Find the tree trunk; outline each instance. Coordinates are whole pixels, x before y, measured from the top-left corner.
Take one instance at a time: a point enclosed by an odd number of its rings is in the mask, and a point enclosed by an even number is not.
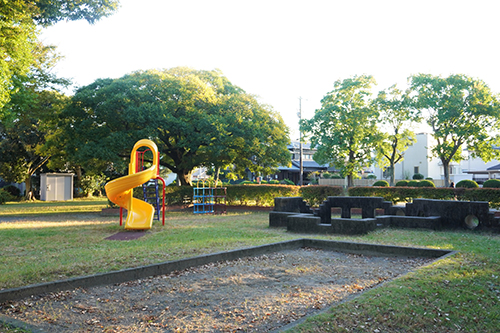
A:
[[[390,167],[390,185],[391,187],[395,186],[395,170],[394,165],[393,163]]]
[[[448,161],[441,159],[443,165],[444,171],[444,185],[445,187],[449,187],[450,183],[449,178],[449,161]]]
[[[31,176],[29,173],[28,175],[25,179],[25,186],[26,188],[24,196],[25,196],[25,199],[30,200],[32,200],[34,197],[34,193],[32,193],[31,184]]]
[[[354,186],[353,181],[353,175],[351,174],[350,173],[347,177],[347,187],[349,188]]]
[[[214,179],[215,183],[215,187],[217,187],[217,183],[219,179],[220,173],[220,167],[217,167],[215,172]]]
[[[180,182],[180,185],[183,186],[192,186],[191,178],[192,172],[192,170],[184,169],[178,171],[177,174],[178,182]]]

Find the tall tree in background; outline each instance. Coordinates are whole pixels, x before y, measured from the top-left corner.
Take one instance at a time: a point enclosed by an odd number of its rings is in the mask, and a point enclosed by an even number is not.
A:
[[[420,74],[410,77],[411,88],[414,92],[413,105],[422,112],[427,123],[433,130],[433,136],[437,143],[432,149],[433,155],[440,159],[444,169],[445,185],[450,186],[450,172],[449,168],[452,161],[458,162],[464,159],[462,151],[465,147],[472,157],[479,157],[486,162],[499,157],[500,152],[492,148],[500,146],[500,137],[498,133],[500,122],[500,107],[498,98],[494,95],[483,81],[462,75],[452,75],[446,78],[424,74]]]
[[[314,117],[309,120],[301,120],[301,131],[305,132],[310,138],[312,148],[317,147],[317,151],[314,155],[314,160],[321,164],[329,163],[339,169],[342,176],[348,178],[348,187],[353,186],[353,179],[359,177],[358,173],[373,163],[374,159],[373,152],[383,137],[377,127],[378,113],[371,103],[370,98],[371,94],[370,90],[375,81],[372,76],[363,75],[335,82],[334,89],[321,100],[322,107],[316,111]]]
[[[111,15],[118,6],[118,0],[41,0],[37,1],[15,0],[2,0],[0,4],[0,121],[7,111],[3,107],[9,100],[12,93],[15,93],[15,86],[13,82],[13,77],[26,75],[30,68],[36,60],[32,54],[38,43],[39,26],[46,27],[64,19],[69,20],[86,19],[90,24],[103,17]]]
[[[176,173],[182,186],[190,184],[193,168],[203,165],[221,167],[234,163],[240,172],[246,169],[256,172],[265,172],[280,165],[289,163],[289,154],[286,146],[289,140],[286,126],[280,116],[267,107],[258,103],[254,98],[229,82],[219,71],[200,71],[187,68],[174,68],[161,71],[156,70],[136,72],[118,79],[101,79],[77,91],[68,107],[63,114],[66,151],[73,162],[86,168],[115,169],[123,172],[128,162],[129,152],[137,140],[147,138],[156,141],[161,155],[160,164]]]
[[[390,186],[394,186],[395,180],[395,165],[404,159],[404,153],[415,141],[415,134],[411,129],[414,123],[420,121],[418,112],[411,107],[407,93],[400,90],[395,85],[386,90],[380,91],[377,97],[373,102],[379,113],[379,126],[384,133],[384,139],[377,148],[379,165],[383,167],[386,165],[390,175]]]
[[[59,58],[53,47],[48,47],[38,44],[33,53],[35,61],[26,75],[15,75],[12,80],[15,89],[11,99],[3,108],[7,110],[5,118],[0,121],[0,176],[7,181],[20,183],[25,182],[27,193],[31,190],[31,176],[49,160],[50,156],[41,152],[47,136],[56,130],[57,118],[66,100],[65,96],[59,93],[57,89],[65,86],[70,83],[53,75],[50,71]]]

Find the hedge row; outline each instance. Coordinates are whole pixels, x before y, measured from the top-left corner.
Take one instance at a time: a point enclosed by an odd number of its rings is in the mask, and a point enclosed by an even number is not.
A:
[[[299,196],[299,186],[283,185],[227,185],[226,202],[229,205],[245,205],[254,204],[260,206],[274,206],[274,197],[288,197]],[[175,205],[188,204],[192,203],[193,193],[193,187],[187,186],[183,186],[179,187],[175,186],[167,186],[165,196],[165,201],[167,205]]]
[[[305,186],[300,189],[300,194],[308,204],[308,205],[312,207],[316,207],[320,205],[329,196],[344,196],[345,192],[344,188],[339,186],[320,186],[316,185],[314,186]]]
[[[485,201],[489,202],[491,208],[496,208],[500,207],[500,189],[490,188],[436,188],[428,187],[424,188],[410,187],[353,187],[348,189],[348,196],[363,196],[382,197],[386,200],[394,203],[399,202],[410,202],[415,198],[420,198],[446,200],[481,201]]]
[[[483,188],[471,189],[467,188],[397,187],[353,187],[348,189],[347,195],[342,187],[332,186],[306,186],[302,187],[289,185],[228,185],[227,190],[226,203],[229,205],[244,205],[255,204],[261,206],[274,206],[274,197],[287,197],[302,196],[309,205],[317,207],[320,204],[329,196],[341,196],[345,195],[354,196],[362,196],[383,197],[385,200],[395,202],[410,202],[415,198],[421,198],[445,200],[486,201],[490,203],[490,207],[495,208],[500,207],[500,189],[490,188]],[[165,198],[167,205],[191,204],[193,196],[193,187],[185,186],[180,187],[174,186],[167,186]]]
[[[229,205],[245,205],[254,204],[260,206],[274,206],[274,197],[289,197],[302,196],[307,203],[312,206],[317,206],[325,200],[329,196],[339,196],[344,195],[344,190],[342,187],[328,186],[309,186],[301,187],[293,185],[227,185],[226,202]],[[175,205],[188,204],[192,203],[193,191],[193,187],[185,186],[180,187],[174,186],[169,186],[166,188],[165,201],[167,205]]]

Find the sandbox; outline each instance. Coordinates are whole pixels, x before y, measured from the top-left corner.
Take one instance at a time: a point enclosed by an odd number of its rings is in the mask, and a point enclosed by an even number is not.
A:
[[[306,239],[290,241],[219,253],[139,268],[2,291],[1,320],[37,332],[232,332],[236,331],[255,332],[279,331],[384,282],[396,278],[454,252],[443,250],[414,248]]]

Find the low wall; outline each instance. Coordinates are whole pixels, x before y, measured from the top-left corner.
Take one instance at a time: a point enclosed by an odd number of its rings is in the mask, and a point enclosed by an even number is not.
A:
[[[287,227],[289,231],[300,232],[354,234],[363,234],[371,231],[378,227],[424,228],[436,230],[456,228],[486,230],[500,232],[500,217],[495,216],[495,212],[490,211],[488,202],[473,202],[450,200],[417,199],[405,206],[395,206],[379,197],[328,197],[318,209],[310,213],[310,209],[299,196],[294,198],[275,198],[275,211],[270,213],[269,220],[270,227]],[[361,209],[362,219],[351,219],[351,211],[354,207]],[[332,219],[332,210],[336,208],[341,208],[341,219]],[[383,209],[385,215],[376,216],[376,209]],[[279,209],[286,209],[289,211],[279,211]]]

